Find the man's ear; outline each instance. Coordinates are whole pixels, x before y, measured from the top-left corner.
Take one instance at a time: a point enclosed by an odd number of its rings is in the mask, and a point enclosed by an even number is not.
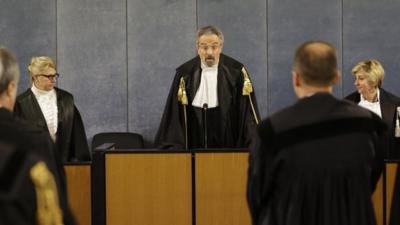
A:
[[[332,80],[332,85],[334,85],[339,82],[341,78],[341,74],[339,70],[338,72],[337,70],[335,78]]]
[[[292,81],[293,87],[299,87],[301,82],[300,80],[300,76],[296,71],[292,71]]]
[[[16,92],[17,86],[17,85],[15,81],[10,81],[7,87],[7,92],[6,90],[7,97],[11,97],[10,98],[14,96]]]

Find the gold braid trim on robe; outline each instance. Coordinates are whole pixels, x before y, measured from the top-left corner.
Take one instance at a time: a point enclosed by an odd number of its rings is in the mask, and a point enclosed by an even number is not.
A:
[[[186,92],[185,82],[183,77],[181,77],[178,91],[178,101],[182,103],[182,105],[188,105],[188,100]]]
[[[242,72],[244,80],[243,83],[242,95],[244,96],[248,96],[250,103],[254,118],[256,122],[256,124],[259,124],[259,119],[258,121],[257,115],[255,111],[251,97],[251,93],[253,92],[253,87],[247,72],[245,68],[246,67],[242,67]]]
[[[37,208],[37,221],[39,225],[63,225],[62,212],[59,206],[59,202],[57,189],[55,181],[53,176],[46,166],[44,162],[41,161],[34,165],[30,170],[30,176],[33,183],[35,187],[36,194]]]
[[[253,87],[248,75],[248,74],[245,68],[243,66],[242,68],[242,73],[244,78],[242,94],[245,95],[243,96],[247,95],[249,96],[253,91]]]
[[[185,148],[188,149],[188,135],[187,116],[186,107],[188,104],[188,100],[186,92],[186,87],[185,82],[183,76],[182,76],[180,80],[180,82],[178,92],[178,101],[182,104],[184,112],[184,120],[185,138]]]

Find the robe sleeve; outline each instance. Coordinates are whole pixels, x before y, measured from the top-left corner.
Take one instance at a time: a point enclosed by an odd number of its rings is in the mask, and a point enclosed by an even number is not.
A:
[[[239,107],[240,114],[239,117],[240,121],[238,130],[239,134],[238,142],[235,147],[242,147],[255,148],[258,144],[257,125],[255,115],[260,123],[260,117],[259,113],[256,99],[254,91],[248,96],[246,95],[242,95],[243,81],[242,76],[239,83],[238,91]],[[250,101],[250,97],[253,107],[252,109]],[[253,110],[254,109],[255,114],[254,116]]]
[[[14,106],[13,113],[15,117],[20,118],[22,117],[22,111],[21,106],[19,102],[20,101],[16,101]]]
[[[91,154],[88,145],[86,137],[86,134],[81,116],[78,110],[74,104],[74,114],[72,127],[71,144],[73,152],[72,153],[72,159],[78,161],[90,161],[91,159]]]
[[[162,149],[178,148],[183,149],[185,146],[184,120],[183,115],[183,108],[182,104],[178,101],[177,92],[178,94],[179,84],[181,76],[177,73],[175,77],[171,86],[170,90],[160,124],[155,140],[155,145]]]
[[[263,208],[266,204],[271,193],[274,179],[274,157],[275,153],[273,139],[274,141],[274,134],[270,120],[268,119],[261,123],[258,130],[258,134],[261,140],[258,145],[250,151],[247,188],[247,198],[253,224],[259,224],[259,220],[264,213]]]

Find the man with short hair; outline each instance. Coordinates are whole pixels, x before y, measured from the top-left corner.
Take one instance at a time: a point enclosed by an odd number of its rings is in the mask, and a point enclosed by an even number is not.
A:
[[[232,58],[222,53],[224,37],[221,31],[212,25],[198,29],[196,44],[198,56],[190,60],[177,68],[176,73],[167,101],[162,119],[155,142],[161,148],[220,148],[248,147],[255,144],[255,133],[258,114],[257,106],[251,82],[243,64]]]
[[[8,50],[0,47],[0,224],[36,224],[40,225],[45,224],[76,224],[68,206],[63,175],[59,171],[54,158],[50,153],[52,149],[50,138],[38,130],[20,122],[15,119],[12,114],[16,98],[16,94],[19,77],[19,71],[16,59]]]
[[[379,137],[385,128],[385,124],[375,114],[348,101],[336,99],[331,93],[333,86],[339,79],[336,54],[334,47],[328,43],[320,41],[305,42],[295,53],[292,77],[293,88],[299,99],[296,103],[272,115],[261,123],[259,127],[259,134],[261,141],[260,147],[251,152],[248,182],[248,201],[254,225],[313,225],[356,224],[371,225],[375,224],[374,213],[371,200],[371,195],[378,179],[380,167],[383,162],[377,153],[382,151]]]

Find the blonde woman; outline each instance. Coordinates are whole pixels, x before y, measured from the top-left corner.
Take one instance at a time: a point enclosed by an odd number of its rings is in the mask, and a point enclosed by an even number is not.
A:
[[[354,84],[357,90],[345,98],[356,103],[361,106],[374,112],[384,120],[388,127],[388,129],[384,136],[385,140],[383,141],[384,147],[384,157],[391,159],[400,157],[400,138],[395,135],[397,115],[397,109],[400,105],[400,98],[381,88],[385,74],[384,68],[379,61],[373,59],[371,60],[367,60],[360,62],[351,70],[355,80]]]
[[[35,125],[41,129],[48,132],[51,138],[56,145],[57,153],[63,162],[74,161],[90,161],[90,155],[85,132],[81,117],[79,112],[74,104],[73,96],[69,93],[56,87],[56,83],[59,76],[55,62],[49,57],[43,55],[38,57],[33,57],[28,68],[29,74],[32,82],[32,86],[22,94],[18,96],[15,108],[15,115]]]

